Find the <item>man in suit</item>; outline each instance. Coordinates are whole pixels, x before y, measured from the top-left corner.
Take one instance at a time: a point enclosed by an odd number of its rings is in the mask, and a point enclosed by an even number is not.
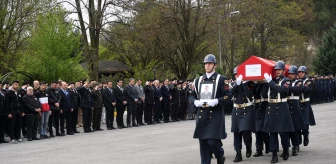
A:
[[[118,129],[126,128],[126,125],[125,127],[123,117],[127,103],[125,95],[125,92],[123,86],[123,82],[122,80],[118,80],[117,85],[118,86],[114,89],[116,94],[116,105],[117,115],[116,117]]]
[[[68,85],[66,82],[62,81],[61,83],[60,90],[60,98],[61,96],[60,103],[60,121],[61,135],[64,136],[65,136],[64,125],[66,120],[66,122],[67,135],[73,135],[74,133],[72,128],[71,113],[73,110],[71,101],[71,97],[67,90]]]
[[[125,87],[126,98],[127,104],[127,126],[130,127],[131,127],[131,124],[133,127],[137,127],[137,125],[135,121],[136,113],[137,108],[138,96],[135,89],[135,80],[132,78],[130,78],[129,83],[129,85]]]
[[[145,97],[146,108],[145,109],[145,122],[148,124],[146,125],[151,125],[153,123],[152,120],[153,111],[154,97],[154,89],[152,85],[153,81],[151,80],[150,80],[146,82],[146,86],[144,87]]]
[[[136,84],[135,85],[135,89],[137,93],[138,97],[137,107],[137,111],[136,115],[138,126],[142,125],[146,125],[143,122],[142,117],[143,119],[143,114],[145,102],[145,95],[144,90],[142,85],[142,81],[139,79],[138,79]]]
[[[154,124],[161,123],[159,119],[159,118],[161,111],[161,103],[163,99],[161,89],[159,85],[160,85],[158,80],[155,80],[154,83]]]
[[[110,80],[108,83],[107,81],[107,86],[106,88],[102,90],[103,102],[105,107],[106,113],[106,122],[107,130],[117,129],[113,126],[114,118],[114,111],[116,104],[116,98],[115,93],[112,88],[112,83]],[[121,126],[120,128],[122,128]]]
[[[169,120],[170,122],[169,118],[170,102],[172,98],[169,86],[168,85],[169,80],[167,79],[165,79],[164,84],[161,88],[162,97],[163,97],[162,103],[163,109],[164,123],[168,123]]]
[[[92,85],[88,82],[90,81],[85,81],[84,85],[83,86],[78,88],[77,90],[81,98],[80,101],[80,108],[82,109],[83,115],[83,125],[84,133],[89,133],[94,131],[91,128],[92,116],[93,104],[92,95],[90,87]]]
[[[71,113],[71,121],[72,129],[74,132],[75,133],[80,133],[77,129],[76,125],[77,125],[78,118],[78,114],[80,99],[79,94],[75,88],[74,83],[70,83],[68,88],[67,91],[70,95],[71,104],[73,111]]]
[[[173,122],[180,121],[179,117],[180,111],[179,113],[180,99],[180,86],[177,86],[181,84],[178,84],[177,80],[173,80],[173,81],[170,88],[171,90],[171,97],[172,95],[171,104],[171,118]]]
[[[21,117],[25,115],[22,110],[21,97],[22,96],[18,93],[19,83],[18,81],[13,81],[12,86],[13,87],[9,90],[7,92],[5,96],[6,97],[5,102],[8,116],[9,120],[9,132],[10,138],[12,143],[16,144],[23,141],[21,137]]]
[[[209,92],[209,86],[205,86],[205,92],[202,92],[201,95],[201,99],[211,99],[211,92]]]
[[[57,81],[53,81],[51,84],[51,85],[47,90],[46,92],[48,96],[48,103],[50,107],[51,113],[50,117],[49,115],[49,120],[48,125],[49,129],[50,137],[55,137],[53,133],[52,127],[54,126],[56,130],[56,136],[62,136],[59,130],[59,122],[60,112],[59,108],[60,98],[58,91],[58,85],[59,85]]]

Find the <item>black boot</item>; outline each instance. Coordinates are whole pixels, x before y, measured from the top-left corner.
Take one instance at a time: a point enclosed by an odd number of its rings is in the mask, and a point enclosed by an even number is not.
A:
[[[217,164],[224,164],[225,160],[225,157],[220,157],[222,158],[217,158]]]
[[[298,154],[298,146],[294,146],[292,149],[292,156],[297,156]]]
[[[255,157],[263,156],[263,155],[262,151],[258,151],[252,156]]]
[[[304,146],[308,146],[309,142],[309,136],[307,135],[308,136],[304,136]]]
[[[246,151],[246,157],[249,158],[252,154],[252,149],[251,148],[247,148]]]
[[[268,154],[270,152],[268,144],[266,147],[265,154]]]
[[[273,152],[272,159],[270,162],[271,163],[277,163],[278,161],[278,159],[277,152]]]
[[[288,148],[283,148],[283,160],[287,160],[289,157],[289,148],[287,147]]]
[[[238,162],[242,161],[242,155],[240,150],[238,151],[237,152],[235,159],[234,158],[233,162]]]

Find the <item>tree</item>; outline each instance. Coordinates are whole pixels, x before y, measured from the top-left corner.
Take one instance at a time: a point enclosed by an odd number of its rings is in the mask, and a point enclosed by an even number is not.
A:
[[[330,28],[330,30],[323,35],[322,42],[320,46],[318,48],[318,53],[315,60],[313,62],[314,68],[317,73],[325,75],[330,74],[336,74],[336,27],[336,23],[334,26]]]
[[[66,12],[58,7],[48,13],[38,16],[35,28],[32,29],[31,36],[28,41],[28,50],[24,52],[23,57],[21,58],[19,70],[23,70],[31,74],[38,79],[49,82],[55,80],[62,79],[67,81],[78,80],[87,76],[87,74],[79,64],[79,61],[82,59],[80,45],[80,35],[74,32],[73,23],[65,19]]]

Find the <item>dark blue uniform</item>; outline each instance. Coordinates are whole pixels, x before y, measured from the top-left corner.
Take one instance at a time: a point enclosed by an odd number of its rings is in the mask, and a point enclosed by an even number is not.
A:
[[[212,107],[199,108],[197,112],[196,121],[196,126],[195,131],[193,137],[199,139],[200,147],[200,152],[202,161],[201,164],[210,164],[211,160],[211,153],[212,151],[217,159],[222,158],[224,154],[224,149],[223,151],[221,139],[225,139],[227,136],[225,129],[225,120],[224,113],[222,105],[227,101],[231,101],[230,100],[229,86],[225,82],[226,78],[220,75],[218,82],[215,86],[217,90],[215,99],[218,99],[218,103],[216,106]],[[199,93],[198,84],[199,86],[199,80],[204,81],[211,81],[215,83],[218,74],[214,73],[211,77],[207,78],[206,74],[194,80],[195,89],[196,90],[189,95],[189,100],[193,102],[197,99],[197,93]]]
[[[333,80],[331,77],[328,81],[328,87],[329,85],[328,89],[329,87],[328,94],[328,100],[329,102],[333,102],[333,94],[334,90],[333,92],[335,84],[334,78]]]
[[[254,94],[254,100],[255,106],[254,104],[255,114],[255,120],[256,130],[255,134],[256,138],[256,147],[257,153],[259,150],[259,152],[263,150],[263,145],[265,144],[266,153],[269,152],[269,133],[264,132],[262,131],[264,124],[266,110],[268,102],[267,101],[268,84],[262,83],[256,83],[254,89],[255,89]]]
[[[302,133],[304,136],[304,141],[308,143],[304,143],[305,146],[307,146],[309,141],[308,135],[309,133],[309,125],[312,126],[316,125],[316,124],[313,111],[310,104],[310,97],[309,97],[311,90],[311,80],[310,80],[306,77],[302,78],[304,79],[300,79],[303,81],[302,92],[300,96],[300,105],[301,111],[303,115],[305,123],[307,128],[302,131]]]
[[[253,106],[253,91],[254,83],[252,82],[243,82],[242,84],[238,85],[236,83],[234,84],[231,92],[233,97],[234,105],[232,113],[232,119],[231,130],[234,134],[234,146],[236,151],[240,151],[242,148],[242,138],[244,138],[244,142],[247,150],[251,150],[252,142],[252,133],[250,132],[255,132],[255,118],[254,116],[255,114]]]
[[[278,133],[280,133],[282,146],[284,150],[289,148],[289,137],[288,132],[294,132],[294,129],[290,114],[289,109],[287,102],[287,95],[289,91],[289,86],[291,85],[291,81],[285,77],[281,76],[274,79],[268,83],[270,87],[268,94],[268,106],[266,112],[264,125],[263,130],[265,132],[270,133],[270,152],[278,152],[279,150]]]
[[[306,129],[306,127],[300,108],[300,102],[299,97],[301,93],[302,83],[302,81],[300,80],[294,80],[296,81],[292,81],[292,85],[291,85],[289,90],[288,99],[289,111],[290,111],[293,124],[295,132],[288,133],[291,140],[293,146],[299,146],[299,137],[301,133],[301,130]]]

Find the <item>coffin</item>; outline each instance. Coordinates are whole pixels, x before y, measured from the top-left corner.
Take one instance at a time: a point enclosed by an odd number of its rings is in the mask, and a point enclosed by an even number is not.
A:
[[[237,74],[243,76],[243,80],[262,81],[264,78],[264,74],[266,73],[271,74],[275,79],[274,67],[276,62],[271,60],[270,60],[255,56],[252,56],[240,65],[238,66],[237,70]],[[287,76],[287,73],[290,66],[286,64],[285,76]]]

